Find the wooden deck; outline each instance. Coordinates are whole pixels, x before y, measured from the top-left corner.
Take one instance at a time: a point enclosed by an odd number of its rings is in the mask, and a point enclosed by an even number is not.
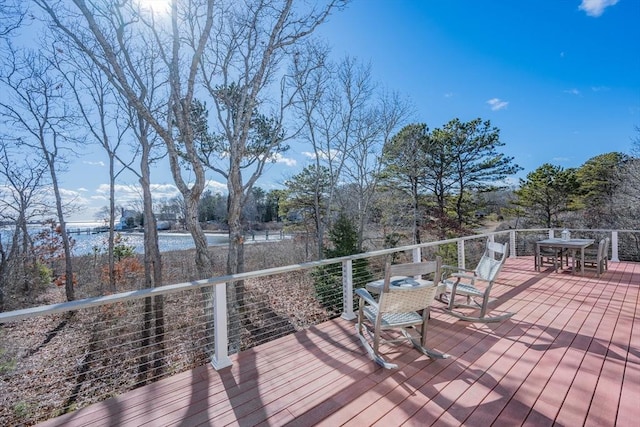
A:
[[[501,425],[626,426],[637,425],[640,418],[640,316],[639,307],[640,263],[610,263],[610,269],[599,279],[589,271],[584,277],[548,270],[538,273],[534,271],[532,258],[508,259],[499,277],[496,293],[501,296],[495,311],[517,311],[515,316],[501,323],[484,325],[460,321],[441,312],[441,305],[436,302],[430,323],[429,345],[452,356],[447,360],[430,360],[407,345],[384,348],[385,353],[401,367],[393,371],[381,369],[368,359],[356,336],[353,322],[337,319],[232,356],[233,367],[217,372],[209,366],[203,366],[41,424],[46,426],[237,425],[303,426],[376,425],[465,425],[474,426]]]

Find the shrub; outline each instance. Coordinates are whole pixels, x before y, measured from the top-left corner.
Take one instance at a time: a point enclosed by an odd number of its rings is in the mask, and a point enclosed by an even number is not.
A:
[[[39,281],[39,284],[44,285],[50,284],[53,279],[53,273],[52,269],[40,261],[36,261],[34,265],[34,269]]]
[[[317,297],[324,307],[333,312],[338,312],[341,310],[342,292],[342,270],[340,264],[333,264],[316,268],[312,273],[314,280]],[[357,231],[348,217],[341,213],[329,232],[329,238],[333,246],[324,250],[326,258],[333,258],[351,255],[363,252],[358,246],[358,238]],[[358,279],[354,282],[354,287],[363,287],[365,283],[371,280],[372,276],[369,270],[369,262],[365,259],[357,259],[352,262],[353,277]]]

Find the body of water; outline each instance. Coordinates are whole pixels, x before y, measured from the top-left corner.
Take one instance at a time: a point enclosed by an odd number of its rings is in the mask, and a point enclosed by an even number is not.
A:
[[[73,252],[75,256],[80,256],[94,253],[94,248],[97,247],[102,251],[106,251],[108,244],[108,232],[94,233],[73,233],[74,230],[88,230],[103,226],[105,224],[93,222],[71,222],[67,224],[67,229],[72,232],[70,235],[75,241]],[[161,252],[192,249],[195,248],[192,237],[189,233],[181,233],[159,232],[159,247]],[[135,252],[141,254],[144,252],[144,235],[140,232],[119,232],[124,239],[124,243],[135,248]],[[218,246],[228,244],[228,234],[207,234],[207,241],[210,246]],[[3,244],[7,244],[11,237],[11,227],[3,227],[0,231]],[[47,226],[29,225],[29,233],[37,233]]]
[[[95,246],[105,251],[108,246],[108,233],[89,234],[73,234],[72,237],[75,241],[74,250],[74,255],[80,255],[93,254]],[[160,232],[158,237],[160,252],[192,249],[195,248],[191,235],[187,233],[172,233]],[[124,242],[126,245],[135,247],[135,252],[142,254],[144,251],[144,235],[139,232],[120,232]],[[213,246],[227,245],[228,241],[228,235],[207,234],[207,239],[208,245]]]
[[[94,253],[94,248],[99,248],[102,252],[106,251],[108,244],[108,232],[90,233],[85,231],[105,226],[103,223],[91,222],[69,222],[66,229],[71,232],[70,236],[75,240],[73,252],[75,256],[80,256]],[[189,233],[159,232],[159,246],[160,252],[186,250],[195,248],[192,237]],[[144,250],[144,237],[143,233],[135,231],[133,232],[119,232],[126,245],[134,247],[136,253],[142,254]],[[263,232],[246,235],[246,243],[272,241],[281,239],[279,232],[272,232],[268,236]],[[216,234],[206,233],[207,241],[209,246],[223,246],[228,244],[228,234],[224,233]],[[0,231],[0,237],[5,245],[9,240],[11,235],[11,227],[2,227]],[[30,232],[36,233],[42,230],[47,226],[29,225]],[[74,233],[78,230],[86,230],[81,233]]]

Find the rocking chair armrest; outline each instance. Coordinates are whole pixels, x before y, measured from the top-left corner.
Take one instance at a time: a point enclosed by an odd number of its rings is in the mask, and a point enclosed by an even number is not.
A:
[[[475,274],[457,273],[452,273],[450,277],[460,278],[464,278],[472,280],[479,279]]]
[[[488,283],[492,281],[492,280],[478,276],[474,276],[474,281],[479,282],[477,281]]]
[[[359,288],[355,290],[355,294],[366,302],[377,307],[378,303],[375,299],[366,289],[362,288]]]
[[[462,267],[451,265],[442,265],[441,267],[442,271],[448,270],[453,271],[457,271],[458,273],[463,272],[471,273],[475,271],[474,270],[468,269]]]

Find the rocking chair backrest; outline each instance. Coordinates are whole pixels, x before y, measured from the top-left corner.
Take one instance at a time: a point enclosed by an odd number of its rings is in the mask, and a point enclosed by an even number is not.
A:
[[[436,261],[400,264],[392,265],[388,262],[385,269],[384,285],[379,302],[379,313],[403,313],[425,309],[431,304],[434,299],[441,273],[442,258],[437,256]],[[391,286],[391,278],[394,276],[406,276],[420,278],[420,276],[434,273],[433,284],[411,284],[410,282],[405,286]]]
[[[475,275],[490,282],[492,282],[499,273],[506,259],[508,251],[508,243],[502,244],[488,241],[484,252],[475,270]]]

